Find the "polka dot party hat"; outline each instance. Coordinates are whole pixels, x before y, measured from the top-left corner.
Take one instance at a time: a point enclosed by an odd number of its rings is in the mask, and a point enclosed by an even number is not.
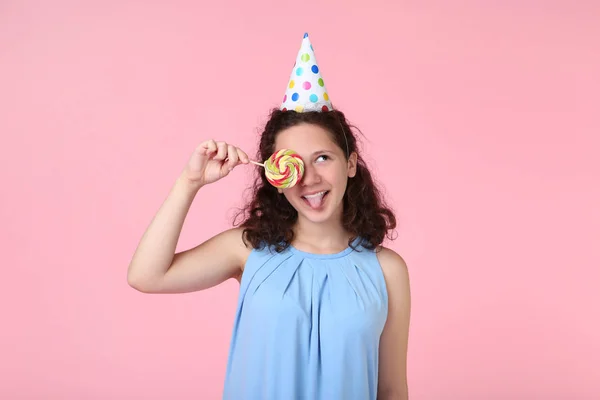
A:
[[[280,109],[284,111],[290,110],[294,110],[298,112],[317,111],[328,111],[333,109],[333,108],[316,60],[313,48],[307,33],[305,33],[287,87]]]

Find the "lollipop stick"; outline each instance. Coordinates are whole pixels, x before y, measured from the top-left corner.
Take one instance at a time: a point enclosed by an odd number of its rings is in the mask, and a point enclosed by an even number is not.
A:
[[[264,167],[264,164],[256,162],[257,161],[250,160],[249,159],[250,163],[260,166]]]

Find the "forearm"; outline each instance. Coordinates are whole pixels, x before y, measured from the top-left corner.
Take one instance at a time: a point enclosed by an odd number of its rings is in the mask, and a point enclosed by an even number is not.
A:
[[[173,186],[168,195],[144,233],[133,256],[128,268],[128,283],[133,286],[154,280],[163,277],[171,265],[184,222],[192,203],[199,188],[192,185],[180,177]]]

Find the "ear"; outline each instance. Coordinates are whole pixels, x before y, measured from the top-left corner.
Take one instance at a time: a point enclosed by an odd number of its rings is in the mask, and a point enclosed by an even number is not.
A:
[[[356,152],[353,152],[350,156],[348,160],[348,177],[352,178],[356,175],[357,167],[357,159],[358,157]]]

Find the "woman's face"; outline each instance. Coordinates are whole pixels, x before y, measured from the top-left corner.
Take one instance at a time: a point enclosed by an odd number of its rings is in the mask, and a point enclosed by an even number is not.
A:
[[[309,124],[301,124],[282,131],[278,134],[275,143],[275,152],[282,149],[291,149],[298,153],[304,162],[305,172],[301,181],[292,188],[283,189],[283,193],[289,202],[297,211],[299,217],[317,223],[329,221],[340,221],[343,210],[343,197],[345,193],[348,178],[354,176],[356,172],[356,153],[351,154],[350,160],[346,160],[343,150],[333,141],[326,130],[317,125]]]

